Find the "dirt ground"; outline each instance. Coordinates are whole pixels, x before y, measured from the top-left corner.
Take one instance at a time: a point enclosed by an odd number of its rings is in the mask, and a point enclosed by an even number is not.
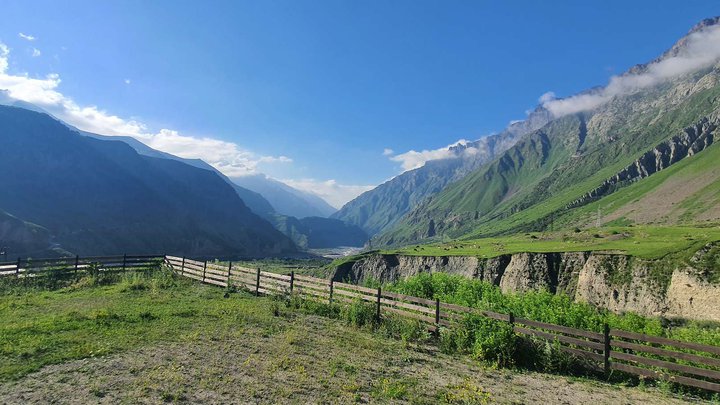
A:
[[[197,336],[193,344],[175,343],[143,348],[124,353],[48,366],[19,380],[0,384],[0,404],[50,403],[57,404],[97,403],[101,404],[178,402],[219,404],[238,403],[422,403],[593,404],[662,404],[683,403],[683,399],[653,388],[623,387],[595,381],[535,373],[487,368],[466,356],[447,356],[428,347],[411,346],[343,325],[340,321],[300,314],[285,314],[287,318],[275,326],[251,325],[233,332],[217,331]]]

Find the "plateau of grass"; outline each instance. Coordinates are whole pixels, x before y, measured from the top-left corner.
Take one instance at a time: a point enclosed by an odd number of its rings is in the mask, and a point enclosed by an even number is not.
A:
[[[430,256],[473,256],[489,258],[507,254],[526,252],[558,252],[601,251],[619,253],[645,259],[659,259],[669,255],[678,256],[682,259],[688,258],[707,243],[720,241],[720,227],[712,225],[702,227],[684,226],[644,226],[622,226],[606,227],[582,230],[567,230],[555,232],[537,232],[467,240],[459,240],[442,243],[408,246],[403,248],[383,251],[382,253]]]

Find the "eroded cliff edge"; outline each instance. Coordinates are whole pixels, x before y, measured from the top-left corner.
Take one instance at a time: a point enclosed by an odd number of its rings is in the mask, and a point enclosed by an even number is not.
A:
[[[337,266],[332,276],[335,281],[361,282],[368,279],[373,279],[388,282],[425,272],[444,272],[482,280],[499,286],[503,292],[518,292],[545,289],[554,293],[571,295],[576,301],[585,302],[617,312],[634,312],[645,315],[720,321],[720,284],[711,281],[702,265],[704,258],[711,249],[707,247],[697,253],[688,263],[676,264],[662,260],[645,260],[621,254],[592,252],[544,253],[523,253],[509,254],[487,259],[470,256],[422,256],[391,254],[375,254],[367,255]]]

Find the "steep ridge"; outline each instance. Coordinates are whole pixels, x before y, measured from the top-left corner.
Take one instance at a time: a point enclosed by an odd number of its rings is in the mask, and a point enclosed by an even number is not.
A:
[[[429,161],[422,167],[405,172],[350,201],[331,217],[359,226],[372,236],[390,228],[408,212],[427,197],[442,191],[445,186],[459,180],[512,146],[520,137],[545,125],[551,118],[550,112],[538,106],[525,120],[513,123],[500,133],[482,138],[476,141],[458,145],[450,148],[456,157]]]
[[[516,232],[544,230],[554,227],[554,219],[561,215],[570,218],[567,211],[614,192],[632,182],[666,168],[702,150],[712,143],[720,104],[720,66],[716,63],[660,81],[653,86],[641,87],[615,95],[591,110],[564,115],[551,121],[542,128],[527,135],[495,160],[422,202],[393,228],[372,240],[375,246],[405,244],[422,241],[462,237],[470,238]],[[577,226],[588,221],[566,221],[565,226]]]
[[[630,182],[637,181],[651,175],[703,150],[712,144],[714,140],[714,134],[720,122],[720,118],[717,112],[708,117],[704,117],[697,123],[684,129],[680,135],[676,135],[647,152],[635,161],[610,178],[606,180],[599,186],[583,196],[569,204],[566,208],[574,208],[588,203],[611,193],[617,188]]]
[[[134,138],[127,136],[111,136],[95,134],[85,131],[77,130],[80,134],[97,139],[112,141],[121,141],[129,145],[138,153],[144,156],[168,159],[178,161],[200,169],[208,170],[214,172],[229,184],[248,207],[257,215],[267,218],[273,214],[274,210],[270,203],[260,194],[239,186],[219,171],[207,163],[200,159],[191,159],[183,158],[167,153],[156,150],[148,146]]]
[[[151,253],[172,253],[202,256],[242,257],[293,254],[297,251],[291,241],[249,210],[231,187],[213,172],[196,168],[174,160],[141,156],[124,142],[99,140],[82,136],[48,115],[13,107],[0,107],[0,137],[3,147],[0,151],[0,172],[5,173],[5,186],[0,193],[0,207],[10,214],[46,228],[62,248],[77,254],[121,254],[126,252]]]
[[[42,256],[53,256],[59,253],[57,248],[53,245],[50,231],[40,226],[29,223],[0,210],[0,251],[5,253],[0,257],[0,261],[8,261],[13,260],[18,257],[18,254],[25,253]]]

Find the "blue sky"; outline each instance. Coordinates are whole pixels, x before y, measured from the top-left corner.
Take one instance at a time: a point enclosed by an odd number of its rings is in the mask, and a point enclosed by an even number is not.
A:
[[[632,65],[654,59],[700,20],[720,13],[715,1],[506,1],[289,1],[242,2],[134,1],[4,1],[0,41],[7,46],[5,76],[28,78],[51,94],[49,102],[72,103],[78,123],[90,116],[88,129],[116,133],[164,134],[150,144],[175,153],[217,160],[217,166],[232,175],[244,172],[261,172],[318,193],[335,205],[403,171],[402,158],[390,159],[411,150],[435,150],[461,139],[474,139],[501,130],[511,120],[521,119],[544,92],[551,91],[562,97],[601,84]]]

